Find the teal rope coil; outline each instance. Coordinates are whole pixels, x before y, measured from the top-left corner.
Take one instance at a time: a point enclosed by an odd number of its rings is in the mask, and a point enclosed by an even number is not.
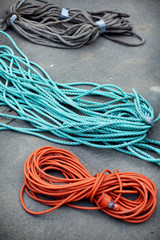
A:
[[[101,85],[94,83],[85,82],[69,83],[66,84],[54,82],[45,70],[35,63],[31,61],[26,57],[7,33],[0,31],[0,33],[8,37],[19,54],[17,57],[9,46],[0,45],[0,106],[8,106],[14,110],[19,115],[6,114],[0,113],[0,116],[12,119],[22,120],[30,123],[30,127],[21,127],[0,123],[0,130],[12,130],[40,137],[52,142],[69,145],[77,145],[84,144],[93,147],[113,149],[132,155],[147,161],[156,163],[160,166],[160,158],[156,158],[150,154],[154,152],[160,155],[160,142],[152,140],[147,138],[147,133],[155,122],[160,119],[160,114],[155,120],[153,108],[150,105],[137,91],[133,89],[133,93],[126,93],[117,86],[109,84]],[[97,97],[103,98],[103,101],[96,101]],[[48,137],[47,132],[53,134]]]

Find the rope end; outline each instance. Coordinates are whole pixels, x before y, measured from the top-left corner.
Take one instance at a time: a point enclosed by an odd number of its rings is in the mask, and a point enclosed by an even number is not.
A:
[[[112,197],[107,194],[103,193],[100,197],[97,202],[102,208],[108,208],[112,209],[116,211],[119,211],[120,210],[120,206],[116,203],[114,203],[114,201],[110,198]]]

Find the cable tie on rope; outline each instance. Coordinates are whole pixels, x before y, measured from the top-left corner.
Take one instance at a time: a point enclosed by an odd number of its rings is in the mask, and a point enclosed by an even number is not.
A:
[[[13,14],[10,19],[9,21],[10,25],[13,25],[14,21],[17,19],[17,15],[15,14]]]
[[[62,8],[61,14],[60,17],[62,19],[67,19],[69,16],[69,8]]]
[[[17,19],[17,15],[15,14],[13,14],[10,19],[9,21],[10,25],[13,25],[14,21]],[[17,6],[18,9],[26,0],[22,0],[22,2],[21,0]]]
[[[95,23],[99,26],[100,32],[101,35],[103,33],[106,32],[106,24],[105,23],[102,19],[98,21]]]
[[[144,116],[144,117],[148,123],[152,126],[154,125],[154,119],[150,117],[146,116]]]
[[[22,0],[22,2],[21,0],[17,6],[18,9],[26,0]]]
[[[16,2],[12,4],[7,12],[7,16],[2,20],[3,29],[5,29],[9,26],[8,22],[12,14],[17,14],[17,19],[16,24],[20,18],[20,26],[13,29],[25,38],[26,38],[33,43],[52,47],[69,49],[74,48],[79,48],[96,40],[101,36],[109,40],[123,45],[130,46],[139,46],[145,43],[144,42],[143,38],[134,32],[131,23],[126,19],[130,15],[116,11],[112,11],[104,10],[93,12],[82,9],[77,9],[63,8],[47,0],[16,0]],[[119,39],[115,37],[116,35],[120,37],[121,36],[129,36],[137,39],[139,41],[131,43],[127,41]],[[56,22],[59,23],[48,26],[46,23],[48,16]],[[89,26],[88,23],[93,24],[92,29],[87,30]],[[41,23],[40,24],[39,19],[42,19]],[[98,34],[94,34],[96,30]],[[111,36],[112,32],[115,36]],[[54,11],[53,9],[58,9]],[[63,23],[67,22],[67,24]]]

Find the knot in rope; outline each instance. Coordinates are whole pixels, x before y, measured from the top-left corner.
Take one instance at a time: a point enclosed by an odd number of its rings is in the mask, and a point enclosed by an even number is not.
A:
[[[124,172],[120,173],[115,169],[113,174],[107,169],[103,170],[100,174],[98,173],[93,177],[80,162],[77,157],[67,150],[47,146],[38,149],[31,153],[27,159],[24,166],[24,183],[21,190],[20,199],[23,207],[28,213],[38,215],[50,212],[64,205],[79,209],[95,210],[100,209],[108,215],[133,223],[138,223],[146,221],[153,213],[156,207],[157,200],[156,199],[157,192],[156,187],[152,181],[146,177],[138,173],[130,172]],[[29,197],[45,205],[51,206],[47,210],[36,212],[28,209],[24,203],[23,196],[24,190]],[[86,198],[89,198],[91,203],[98,205],[93,207],[84,207],[73,204],[73,203]],[[136,200],[130,199],[124,195],[128,194],[137,196]],[[106,176],[105,172],[109,172]]]

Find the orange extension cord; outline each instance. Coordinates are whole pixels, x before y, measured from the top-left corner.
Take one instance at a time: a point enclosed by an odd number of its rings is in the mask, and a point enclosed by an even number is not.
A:
[[[156,207],[157,201],[156,197],[157,193],[155,184],[148,178],[138,173],[130,172],[124,172],[120,173],[115,169],[113,174],[107,169],[103,170],[100,174],[98,173],[93,177],[73,154],[66,150],[46,146],[48,147],[43,147],[34,151],[27,159],[24,166],[24,176],[25,174],[24,184],[22,187],[20,195],[21,204],[26,211],[31,214],[38,215],[50,212],[58,208],[64,204],[73,208],[91,210],[100,209],[107,214],[116,218],[133,223],[140,223],[146,221],[153,213]],[[24,191],[33,199],[41,203],[52,207],[44,211],[36,212],[30,210],[24,205],[23,195]],[[85,198],[89,198],[91,203],[98,205],[94,207],[84,207],[70,204]],[[135,201],[125,198],[124,194],[136,194],[137,198]],[[54,173],[58,171],[63,174],[63,177],[58,177],[51,175],[48,171]]]

